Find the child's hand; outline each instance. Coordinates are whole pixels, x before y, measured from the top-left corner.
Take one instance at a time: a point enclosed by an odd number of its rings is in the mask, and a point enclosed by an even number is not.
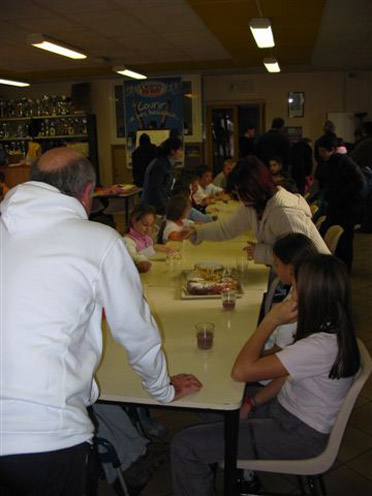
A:
[[[151,267],[151,263],[148,261],[142,261],[137,263],[137,268],[140,273],[145,273],[149,271]]]
[[[178,252],[178,249],[175,248],[170,246],[166,246],[165,245],[164,250],[167,255],[172,255]]]
[[[296,322],[298,313],[297,302],[294,298],[290,300],[281,302],[273,307],[270,311],[264,318],[268,320],[273,323],[275,327],[284,324],[292,322]]]

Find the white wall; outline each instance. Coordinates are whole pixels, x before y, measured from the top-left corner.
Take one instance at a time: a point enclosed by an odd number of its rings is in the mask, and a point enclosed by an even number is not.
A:
[[[269,128],[273,118],[280,116],[286,119],[286,126],[303,126],[303,135],[315,140],[321,133],[322,125],[328,112],[369,112],[369,117],[372,118],[372,71],[351,74],[340,72],[302,73],[261,74],[223,75],[208,76],[204,78],[204,97],[206,104],[214,103],[231,102],[241,103],[261,101],[265,102],[265,116],[266,128]],[[292,91],[305,93],[304,118],[287,118],[287,94]]]

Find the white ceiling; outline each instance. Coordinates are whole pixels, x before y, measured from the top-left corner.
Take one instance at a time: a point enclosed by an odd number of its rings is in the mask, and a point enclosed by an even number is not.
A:
[[[207,72],[213,70],[230,70],[235,67],[240,70],[257,70],[258,65],[256,59],[244,66],[234,63],[233,57],[226,47],[226,39],[219,39],[198,15],[191,5],[196,4],[206,7],[210,6],[210,16],[213,17],[213,9],[216,5],[235,6],[244,4],[255,10],[255,0],[206,0],[202,1],[170,0],[0,0],[0,76],[28,76],[35,79],[61,77],[61,71],[92,69],[97,68],[97,76],[102,76],[105,72],[110,73],[110,66],[126,64],[135,68],[147,64],[157,73],[177,70],[181,72],[187,67],[197,72]],[[314,48],[311,63],[301,64],[301,68],[306,70],[329,69],[355,70],[360,69],[372,69],[372,0],[326,0]],[[30,33],[43,33],[82,49],[90,56],[85,61],[73,61],[44,52],[27,45],[26,38]],[[309,0],[275,0],[283,5],[282,16],[286,21],[286,8],[289,15],[294,4],[309,4]],[[260,0],[263,14],[270,17],[270,0]],[[298,49],[295,38],[285,50]],[[232,36],[237,36],[235,25],[228,26]]]

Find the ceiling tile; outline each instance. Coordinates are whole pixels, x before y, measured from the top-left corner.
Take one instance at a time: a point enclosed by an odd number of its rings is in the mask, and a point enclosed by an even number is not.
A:
[[[1,0],[0,11],[0,20],[33,19],[45,16],[45,9],[39,6],[31,0]]]

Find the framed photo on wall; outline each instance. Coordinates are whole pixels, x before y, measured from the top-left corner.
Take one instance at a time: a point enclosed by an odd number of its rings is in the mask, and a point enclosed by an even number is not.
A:
[[[304,117],[304,110],[305,96],[304,92],[289,92],[288,95],[288,117]]]

